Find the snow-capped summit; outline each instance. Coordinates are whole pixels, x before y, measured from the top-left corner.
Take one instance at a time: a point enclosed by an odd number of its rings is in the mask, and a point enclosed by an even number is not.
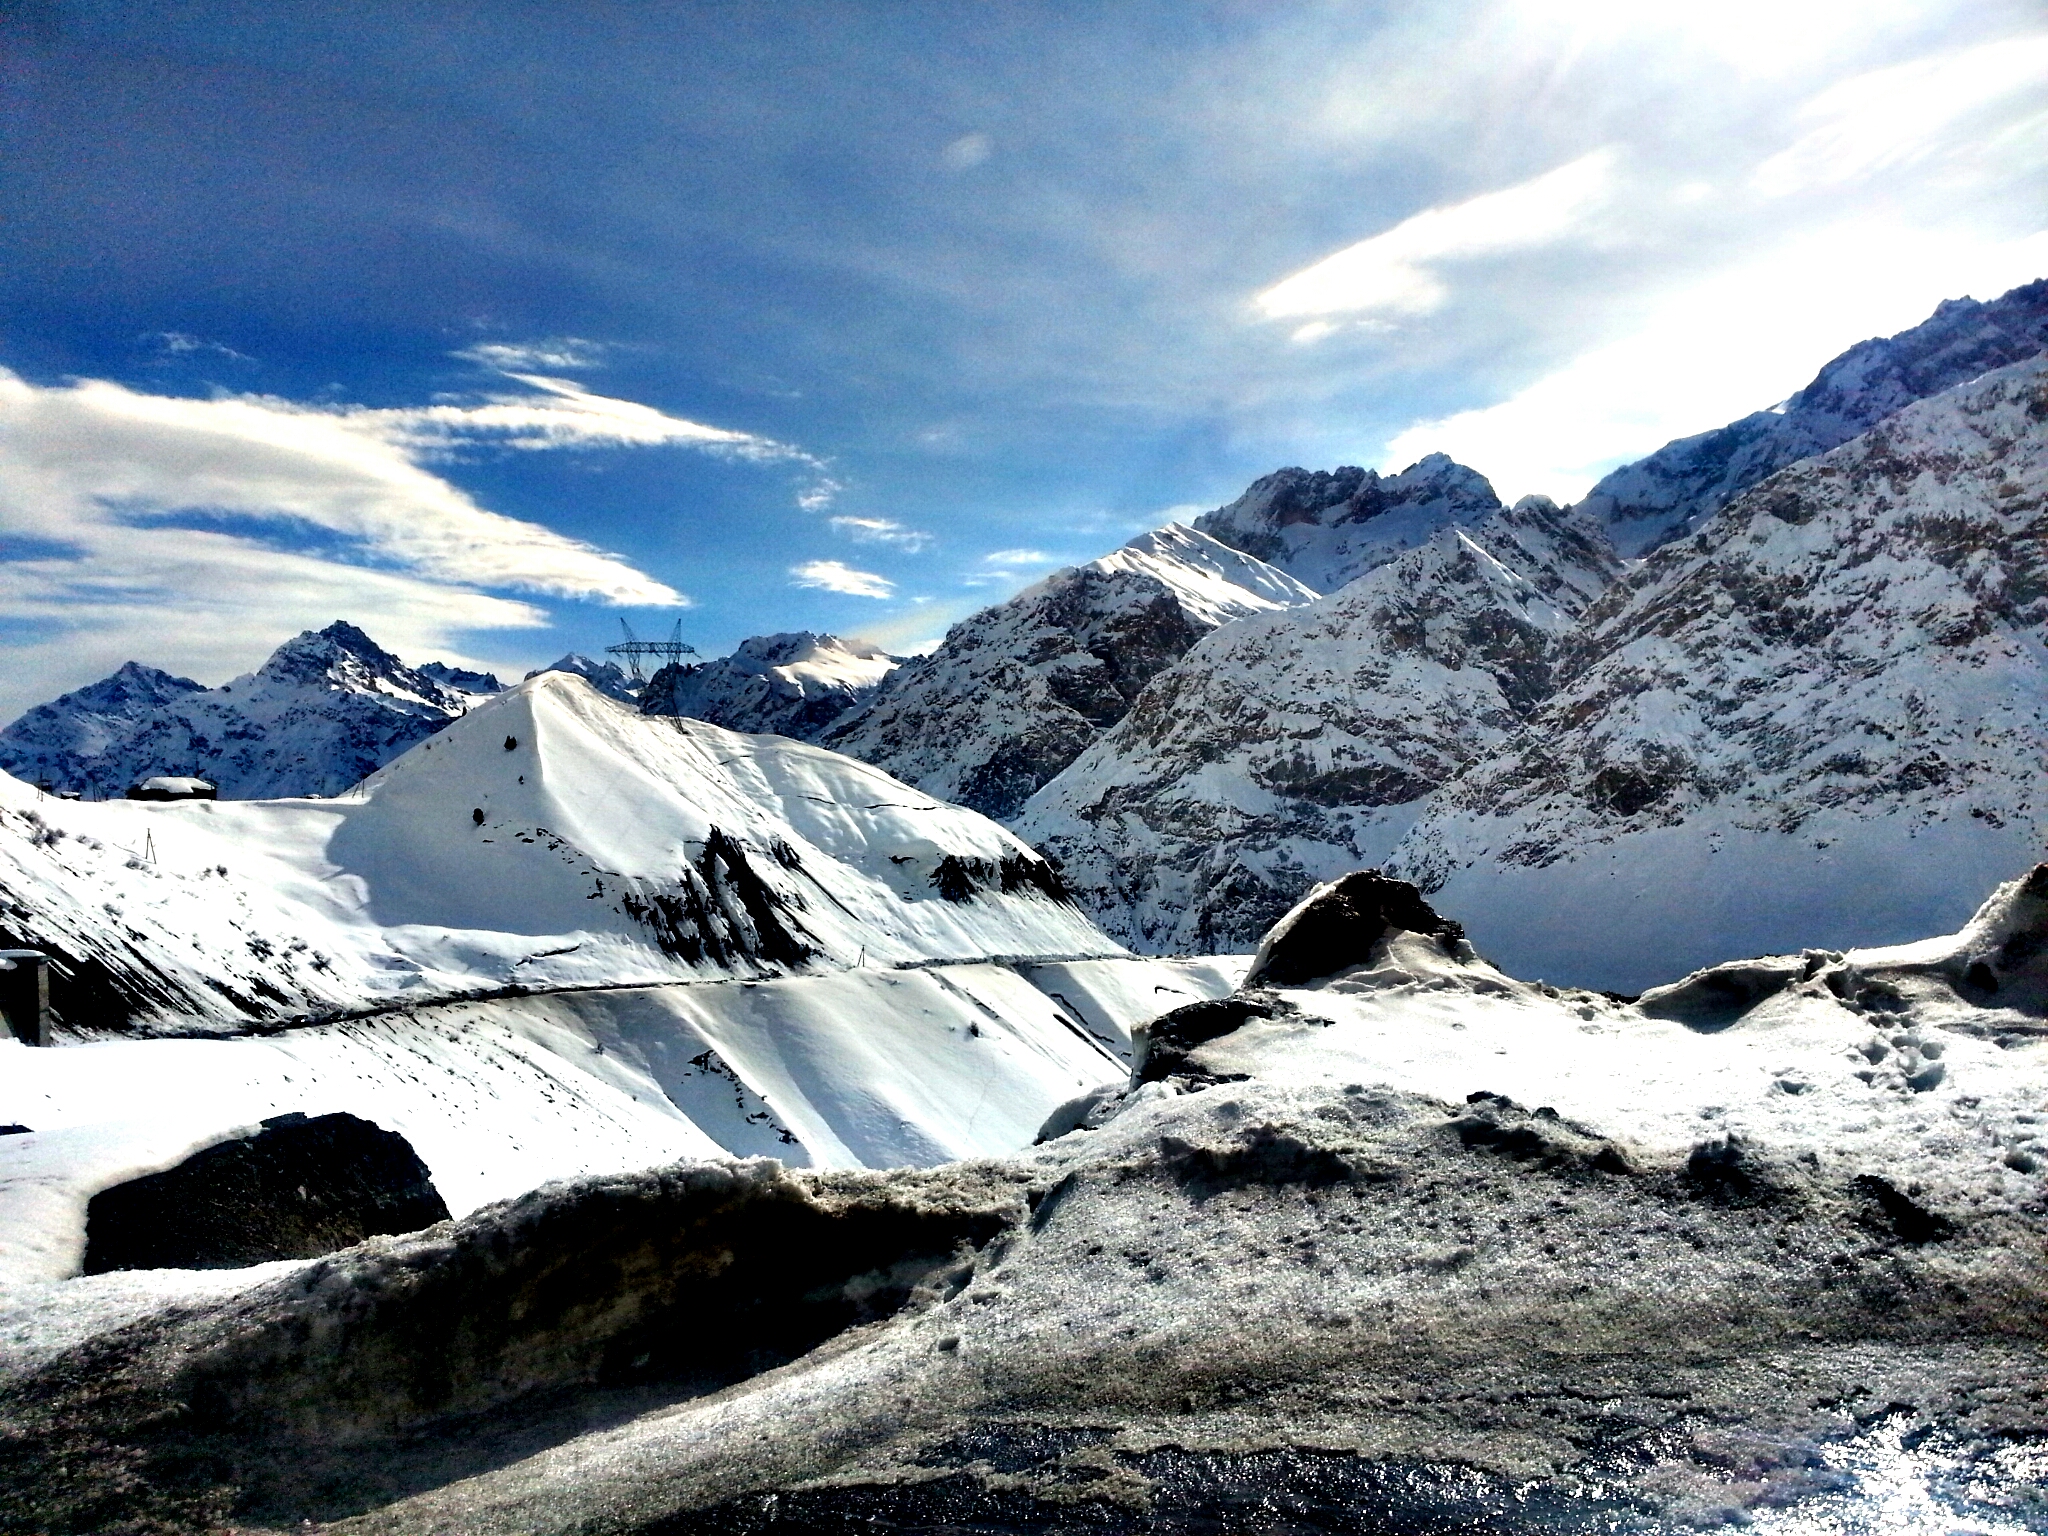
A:
[[[1673,441],[1646,458],[1609,473],[1578,506],[1605,525],[1623,555],[1638,556],[1684,534],[1750,486],[1789,464],[1843,444],[1907,405],[2048,349],[2048,278],[2018,287],[1988,304],[1965,298],[1943,302],[1927,321],[1891,337],[1863,341],[1829,362],[1808,385],[1779,407],[1754,413],[1723,427]]]
[[[1390,478],[1349,465],[1330,472],[1285,468],[1259,479],[1232,503],[1196,518],[1195,529],[1282,570],[1320,593],[1331,593],[1368,571],[1423,543],[1445,526],[1472,527],[1502,508],[1490,483],[1476,471],[1435,452]]]
[[[548,672],[562,672],[582,677],[600,692],[621,702],[632,703],[637,700],[640,688],[626,670],[613,661],[596,659],[579,652],[570,652],[546,667],[527,673],[526,681]]]
[[[644,713],[687,716],[742,732],[777,734],[801,740],[816,740],[849,710],[864,702],[903,660],[861,641],[803,631],[752,637],[741,642],[731,655],[706,663],[662,667],[637,697]]]
[[[31,710],[0,733],[0,768],[30,782],[102,797],[118,795],[140,780],[159,775],[204,777],[229,798],[338,793],[470,708],[496,681],[485,674],[409,667],[352,624],[339,622],[289,639],[257,670],[214,689],[131,662],[106,679]]]
[[[956,625],[937,649],[898,668],[865,706],[851,713],[821,739],[833,748],[878,765],[927,791],[1001,819],[1009,816],[1125,712],[1146,683],[1218,624],[1314,600],[1314,591],[1278,570],[1194,529],[1172,525],[1144,534],[1099,560],[1062,570]]]
[[[66,789],[125,788],[120,750],[158,712],[185,696],[207,692],[203,684],[130,660],[108,677],[31,709],[0,733],[0,767],[24,779]],[[109,776],[107,786],[96,786],[85,764],[105,759]]]

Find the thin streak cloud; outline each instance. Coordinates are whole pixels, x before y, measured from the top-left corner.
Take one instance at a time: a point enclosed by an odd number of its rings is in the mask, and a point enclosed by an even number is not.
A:
[[[1617,152],[1606,147],[1522,183],[1454,204],[1425,209],[1381,234],[1348,247],[1296,273],[1260,293],[1254,303],[1268,319],[1357,314],[1420,315],[1440,307],[1449,293],[1439,265],[1457,260],[1544,246],[1581,231],[1606,200],[1614,181]]]
[[[816,560],[790,568],[789,574],[795,587],[827,591],[844,595],[880,599],[890,598],[894,594],[895,584],[884,576],[851,568],[836,560]]]

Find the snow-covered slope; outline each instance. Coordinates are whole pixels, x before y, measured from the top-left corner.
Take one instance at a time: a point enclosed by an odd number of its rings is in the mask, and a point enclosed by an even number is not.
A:
[[[1032,794],[1123,715],[1146,682],[1211,630],[1234,619],[1308,602],[1316,595],[1294,579],[1216,540],[1178,524],[1144,534],[1102,559],[1059,572],[955,626],[936,650],[897,669],[868,703],[841,721],[822,740],[832,748],[873,763],[928,792],[999,818],[1012,816]]]
[[[159,1170],[279,1113],[352,1112],[406,1136],[456,1215],[556,1179],[636,1170],[679,1160],[765,1155],[797,1167],[897,1167],[1020,1150],[1061,1101],[1124,1081],[1135,1029],[1160,1011],[1230,991],[1243,962],[1107,960],[847,970],[764,981],[579,990],[437,1005],[235,1039],[109,1041],[37,1051],[0,1039],[0,1122],[32,1126],[32,1134],[0,1138],[0,1293],[77,1274],[88,1202],[102,1188]]]
[[[2048,358],[2034,358],[1908,407],[1848,444],[1780,472],[1737,499],[1690,537],[1664,546],[1591,608],[1561,661],[1560,688],[1510,744],[1441,792],[1389,861],[1466,919],[1480,948],[1520,972],[1633,991],[1721,955],[1768,952],[1801,941],[1844,947],[1954,926],[1970,893],[2041,853],[2048,826]]]
[[[1258,480],[1234,502],[1196,518],[1194,528],[1286,572],[1318,592],[1332,593],[1367,571],[1424,542],[1446,527],[1471,527],[1500,510],[1500,502],[1485,477],[1441,454],[1432,454],[1396,475],[1384,478],[1372,471],[1346,466],[1330,472],[1285,468]]]
[[[1844,443],[1904,406],[2048,349],[2048,280],[2038,280],[1985,304],[1968,298],[1946,301],[1924,323],[1894,336],[1862,342],[1828,363],[1810,384],[1774,410],[1759,411],[1719,429],[1674,441],[1646,458],[1608,474],[1579,506],[1605,523],[1622,554],[1634,557],[1683,534],[1738,494],[1781,468]]]
[[[1595,527],[1532,498],[1467,532],[1453,526],[1311,606],[1255,616],[1216,631],[1153,679],[1125,717],[1037,794],[1014,823],[1021,835],[1062,861],[1070,885],[1108,931],[1139,950],[1161,953],[1245,948],[1313,882],[1380,861],[1411,824],[1419,801],[1478,756],[1509,739],[1549,692],[1552,656],[1573,618],[1619,569]]]
[[[816,740],[851,709],[866,701],[903,660],[866,644],[827,634],[792,632],[744,639],[731,655],[703,664],[664,667],[650,678],[637,700],[644,713],[686,716],[746,733],[783,735],[800,740]]]
[[[1115,947],[1066,901],[1038,857],[990,821],[907,788],[865,764],[781,738],[742,736],[691,720],[643,717],[566,673],[549,672],[489,700],[338,799],[151,804],[62,802],[0,777],[0,932],[6,944],[49,949],[67,958],[55,1005],[73,1026],[285,1016],[517,984],[611,983],[785,971],[801,965],[1116,953]]]
[[[305,632],[280,647],[260,668],[214,690],[131,662],[107,679],[30,710],[0,733],[0,769],[22,780],[100,797],[119,795],[144,778],[164,774],[197,776],[214,783],[225,798],[337,794],[499,689],[495,677],[440,666],[410,669],[352,625],[338,621],[321,632]]]

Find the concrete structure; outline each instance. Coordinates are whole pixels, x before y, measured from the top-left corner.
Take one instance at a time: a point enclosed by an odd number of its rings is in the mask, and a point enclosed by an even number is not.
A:
[[[13,1037],[30,1046],[47,1046],[50,1042],[48,958],[38,950],[0,950],[0,1018]]]

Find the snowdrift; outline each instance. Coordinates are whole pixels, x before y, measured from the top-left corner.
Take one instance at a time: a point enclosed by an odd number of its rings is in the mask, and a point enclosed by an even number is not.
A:
[[[1830,1531],[2043,1529],[2048,1295],[2039,1260],[2048,1221],[2048,867],[2002,886],[1959,933],[1894,949],[1790,955],[1715,967],[1639,1003],[1517,980],[1489,965],[1410,885],[1364,874],[1317,891],[1269,936],[1261,985],[1154,1020],[1145,1067],[1059,1137],[1019,1155],[883,1174],[703,1164],[554,1185],[447,1225],[244,1277],[242,1291],[107,1331],[141,1307],[96,1277],[71,1282],[16,1325],[18,1367],[0,1373],[0,1403],[19,1452],[0,1465],[0,1500],[56,1530],[118,1515],[166,1532],[342,1520],[359,1532],[817,1529],[1200,1530],[1294,1517],[1300,1530]],[[671,997],[743,994],[730,987],[659,989]]]

